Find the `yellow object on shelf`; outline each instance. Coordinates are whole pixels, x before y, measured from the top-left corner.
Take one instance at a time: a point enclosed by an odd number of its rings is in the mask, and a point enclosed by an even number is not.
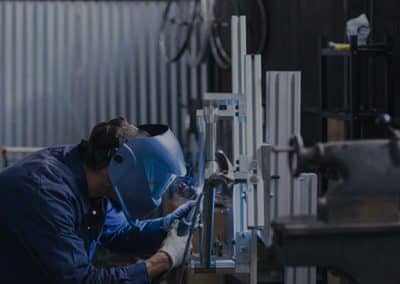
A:
[[[349,51],[351,49],[350,44],[345,43],[341,43],[329,42],[329,47],[337,51]]]

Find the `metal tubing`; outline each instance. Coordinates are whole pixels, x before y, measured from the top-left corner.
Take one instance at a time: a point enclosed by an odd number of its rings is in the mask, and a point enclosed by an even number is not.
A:
[[[215,268],[215,263],[212,263],[211,255],[212,255],[213,238],[214,218],[215,189],[215,188],[219,186],[223,186],[224,190],[228,190],[232,188],[233,184],[233,180],[223,174],[214,173],[206,180],[203,192],[203,228],[201,237],[200,260],[201,268],[204,269]]]
[[[204,108],[204,113],[206,136],[206,168],[205,179],[209,178],[210,176],[218,171],[218,168],[215,160],[216,146],[216,139],[217,109],[213,104],[210,104]]]
[[[215,161],[216,145],[216,127],[215,123],[208,123],[207,121],[206,126],[206,148],[207,162],[211,162]]]
[[[211,103],[204,108],[204,115],[206,135],[206,160],[207,160],[205,176],[206,180],[204,188],[203,209],[203,228],[201,240],[201,248],[200,263],[203,268],[211,268],[211,253],[213,237],[214,215],[214,207],[215,195],[214,186],[211,180],[213,174],[218,173],[218,166],[215,159],[216,147],[216,135],[217,113],[217,108]]]
[[[200,263],[203,268],[211,268],[211,258],[213,237],[214,217],[214,211],[215,191],[213,185],[207,182],[204,188],[203,211],[203,227],[201,241]]]

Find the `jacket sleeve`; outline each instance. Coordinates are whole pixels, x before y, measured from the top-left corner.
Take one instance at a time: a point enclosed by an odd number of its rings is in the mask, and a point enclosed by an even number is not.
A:
[[[25,192],[24,196],[28,197],[24,203],[23,212],[17,214],[21,217],[18,217],[15,227],[22,244],[29,252],[37,266],[43,271],[48,283],[150,283],[150,281],[145,264],[141,263],[119,268],[108,268],[106,269],[94,267],[90,261],[85,248],[85,243],[77,233],[75,227],[75,217],[71,197],[64,193],[68,191],[63,183],[50,181],[47,179],[40,179],[39,184],[30,184],[35,190],[30,189]]]
[[[108,201],[107,206],[107,211],[105,223],[101,238],[101,244],[108,247],[111,249],[119,251],[129,251],[140,257],[147,257],[155,253],[160,247],[168,232],[162,229],[163,222],[163,218],[141,221],[137,220],[133,223],[129,223],[122,212],[123,211],[117,211]]]

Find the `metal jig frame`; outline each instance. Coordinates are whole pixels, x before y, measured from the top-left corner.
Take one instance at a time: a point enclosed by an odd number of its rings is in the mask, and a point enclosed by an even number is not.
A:
[[[262,91],[262,76],[261,55],[248,55],[246,44],[246,16],[233,16],[231,21],[232,37],[232,93],[205,93],[204,98],[204,109],[197,112],[199,121],[203,121],[206,132],[206,180],[221,171],[215,161],[217,124],[218,119],[229,120],[232,126],[233,169],[230,174],[235,183],[232,194],[233,228],[232,259],[212,259],[211,252],[213,225],[213,206],[215,193],[212,188],[207,188],[203,199],[203,225],[200,260],[191,263],[196,272],[231,273],[245,273],[249,275],[249,283],[257,284],[257,241],[260,237],[268,246],[271,233],[269,228],[271,219],[279,216],[283,213],[292,214],[313,214],[316,207],[316,176],[311,174],[303,175],[296,181],[291,176],[287,159],[289,137],[295,132],[300,132],[300,72],[283,72],[267,73],[266,116],[263,118]],[[288,268],[285,272],[285,283],[314,283],[315,271],[299,270]],[[277,114],[282,111],[286,118],[280,121]],[[282,186],[283,195],[273,191]],[[262,125],[265,119],[267,125]],[[280,86],[286,82],[286,86]],[[287,129],[281,132],[281,128]]]

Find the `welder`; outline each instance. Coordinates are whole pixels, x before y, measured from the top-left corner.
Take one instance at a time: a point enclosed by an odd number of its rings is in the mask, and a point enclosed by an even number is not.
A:
[[[100,123],[94,127],[88,140],[84,140],[79,144],[47,148],[24,158],[0,173],[0,283],[148,283],[181,264],[188,236],[177,235],[177,222],[191,210],[194,202],[188,202],[164,217],[149,220],[148,215],[161,204],[163,193],[181,177],[185,177],[186,169],[181,148],[177,139],[166,125],[147,125],[136,127],[123,118],[117,118],[107,122]],[[144,260],[136,263],[118,267],[98,267],[93,264],[94,253],[98,245],[116,251],[129,252]]]

